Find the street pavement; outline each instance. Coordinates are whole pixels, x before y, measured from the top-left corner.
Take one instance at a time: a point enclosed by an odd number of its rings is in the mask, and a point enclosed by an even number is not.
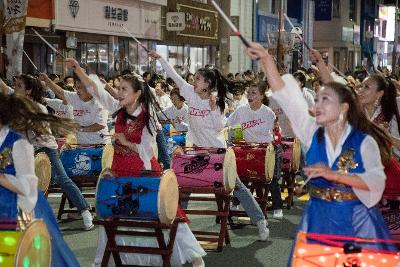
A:
[[[258,231],[256,226],[248,225],[237,225],[229,228],[231,240],[231,244],[224,247],[223,252],[209,252],[204,259],[207,266],[246,266],[259,267],[263,266],[274,267],[281,267],[286,266],[291,244],[298,224],[305,206],[305,202],[296,200],[293,208],[289,210],[284,210],[284,216],[282,220],[272,219],[272,212],[268,213],[269,219],[270,237],[268,241],[264,242],[258,241]],[[60,228],[64,235],[64,238],[76,256],[82,267],[91,266],[96,252],[98,231],[97,226],[94,230],[86,232],[82,230],[83,225],[82,220],[69,220],[65,214],[59,224]],[[189,225],[192,230],[204,230],[217,229],[215,222],[215,217],[194,216],[190,216],[191,223]],[[59,194],[54,194],[49,196],[49,201],[52,206],[55,213],[57,211],[60,199]],[[189,208],[214,208],[211,203],[202,204],[205,203],[190,203]],[[94,206],[94,200],[89,198],[89,202]],[[191,266],[191,264],[187,264],[184,266]]]

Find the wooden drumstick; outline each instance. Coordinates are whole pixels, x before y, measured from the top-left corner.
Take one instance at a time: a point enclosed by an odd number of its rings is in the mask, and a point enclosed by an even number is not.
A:
[[[99,135],[101,138],[108,137],[112,137],[115,135],[111,134],[104,134],[100,133]]]
[[[304,184],[303,183],[300,187],[300,189],[303,189],[306,184],[313,178],[315,178],[315,176],[316,172],[312,172],[305,181]]]

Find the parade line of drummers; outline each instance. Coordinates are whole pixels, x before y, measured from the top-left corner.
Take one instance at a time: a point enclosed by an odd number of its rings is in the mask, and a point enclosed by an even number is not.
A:
[[[400,189],[400,126],[399,103],[400,84],[398,77],[383,70],[360,70],[345,77],[329,70],[318,51],[312,50],[310,59],[314,64],[310,70],[302,69],[292,74],[280,73],[271,55],[258,44],[252,42],[245,52],[253,59],[257,59],[263,72],[256,73],[249,71],[224,76],[215,68],[205,67],[181,77],[167,61],[154,51],[149,52],[149,57],[161,64],[167,76],[145,72],[141,76],[128,70],[113,79],[107,79],[103,75],[87,74],[73,57],[65,59],[66,65],[73,75],[60,79],[56,74],[22,74],[9,83],[0,80],[0,238],[3,231],[19,231],[20,211],[31,214],[34,218],[44,220],[51,238],[51,266],[80,266],[75,257],[63,239],[46,198],[35,173],[35,155],[46,154],[50,162],[52,183],[58,186],[79,213],[86,231],[94,228],[90,207],[71,176],[100,175],[107,183],[97,190],[97,212],[99,217],[159,218],[168,222],[172,217],[157,210],[158,189],[178,183],[179,187],[223,187],[234,196],[230,209],[237,210],[240,204],[258,230],[259,240],[266,241],[269,237],[268,221],[253,194],[245,184],[246,178],[257,177],[268,181],[274,219],[284,218],[280,183],[282,171],[295,160],[301,161],[298,180],[303,180],[302,185],[296,188],[296,193],[303,195],[308,193],[310,197],[298,230],[310,233],[385,240],[393,239],[379,209],[399,210]],[[169,208],[178,217],[183,219],[178,226],[171,259],[173,267],[191,262],[193,266],[205,266],[203,258],[206,254],[191,231],[185,212],[189,201],[184,200]],[[122,263],[140,265],[162,265],[161,256],[127,253],[121,253]],[[108,237],[103,226],[99,226],[99,241],[93,265],[100,267]],[[120,236],[116,239],[118,244],[158,246],[155,240]],[[367,247],[394,253],[398,250],[394,244],[375,242]],[[301,159],[292,153],[301,142]],[[111,157],[103,155],[106,149],[111,148]],[[120,177],[131,177],[123,183]],[[109,265],[115,264],[111,256]],[[97,161],[105,156],[102,164]]]

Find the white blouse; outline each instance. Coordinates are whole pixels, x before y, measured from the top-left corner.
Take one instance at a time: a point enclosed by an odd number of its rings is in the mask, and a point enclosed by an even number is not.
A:
[[[139,156],[143,162],[146,170],[151,170],[151,164],[150,160],[155,154],[156,143],[157,125],[154,125],[151,119],[149,125],[151,129],[152,133],[151,135],[146,126],[143,129],[141,139],[141,143],[136,145],[138,152]],[[104,89],[104,85],[102,86],[95,81],[97,88],[98,96],[93,92],[93,88],[88,88],[88,92],[92,94],[102,106],[106,109],[111,113],[114,113],[121,108],[119,101],[113,97]],[[138,116],[142,111],[142,107],[140,106],[130,115],[134,116]],[[155,114],[153,111],[151,115]]]
[[[318,127],[314,118],[309,115],[307,103],[303,97],[298,85],[296,81],[292,75],[288,74],[282,76],[285,86],[280,90],[273,93],[272,97],[277,101],[291,121],[293,130],[300,140],[306,147],[307,151],[311,144],[313,136]],[[367,135],[361,144],[361,155],[365,172],[356,174],[366,183],[370,190],[364,190],[353,187],[353,190],[362,203],[369,208],[375,206],[381,199],[385,186],[385,181],[386,177],[384,173],[384,168],[381,160],[379,148],[376,142],[372,137]],[[329,165],[331,167],[336,159],[340,154],[344,143],[352,128],[350,125],[346,125],[345,129],[339,142],[335,149],[325,131],[326,149]]]
[[[12,157],[16,173],[16,176],[9,174],[4,174],[7,180],[15,186],[23,194],[18,194],[17,201],[19,208],[26,212],[32,212],[35,206],[37,201],[38,189],[37,190],[38,183],[38,179],[35,173],[34,158],[34,153],[33,146],[25,139],[20,139],[14,143],[12,149]],[[9,127],[2,127],[0,130],[0,146],[3,144],[9,132]]]
[[[246,142],[264,143],[268,143],[273,141],[273,132],[274,122],[276,117],[273,111],[267,106],[263,105],[257,110],[252,110],[249,104],[245,104],[240,106],[231,114],[227,120],[227,126],[234,126],[240,124],[244,134],[244,138]]]
[[[73,111],[73,107],[72,106],[67,104],[65,105],[62,100],[58,99],[55,99],[45,98],[46,104],[53,109],[54,109],[56,117],[57,116],[63,118],[74,119]]]
[[[227,148],[223,131],[225,126],[225,117],[218,107],[214,110],[211,110],[208,99],[201,99],[198,94],[194,92],[194,88],[181,77],[166,60],[160,57],[159,61],[166,72],[168,76],[172,78],[180,89],[180,93],[186,100],[189,107],[189,129],[187,135],[187,140],[198,146],[208,147]]]
[[[396,116],[393,116],[391,121],[389,123],[389,131],[392,136],[398,139],[400,139],[400,136]],[[382,110],[380,105],[375,111],[371,118],[370,118],[372,122],[381,112]],[[393,150],[394,154],[398,157],[400,158],[400,150],[394,147]],[[400,97],[397,97],[396,100],[398,108],[400,108]],[[400,112],[400,110],[397,111]]]

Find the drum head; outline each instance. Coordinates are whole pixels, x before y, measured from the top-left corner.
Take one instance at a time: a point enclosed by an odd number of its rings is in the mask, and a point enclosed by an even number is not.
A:
[[[65,139],[65,144],[69,145],[71,147],[75,147],[78,142],[77,141],[77,140],[76,136],[72,134],[68,134]]]
[[[103,147],[102,158],[102,169],[111,169],[113,158],[114,152],[114,148],[112,144],[107,144]]]
[[[237,171],[236,160],[235,154],[233,149],[229,147],[226,151],[224,161],[223,167],[224,181],[224,185],[225,189],[227,192],[231,192],[235,187],[236,178],[238,177]]]
[[[275,152],[274,147],[272,144],[268,144],[266,148],[265,161],[264,168],[265,166],[265,171],[266,181],[269,182],[272,180],[274,174],[275,162]]]
[[[158,209],[160,222],[166,224],[172,224],[176,216],[177,211],[178,207],[179,195],[178,184],[176,176],[173,170],[168,170],[164,172],[161,178],[158,196]]]
[[[299,139],[295,138],[294,140],[293,147],[293,156],[292,167],[292,171],[296,172],[298,171],[300,167],[301,149],[301,145]]]
[[[36,220],[29,224],[27,229],[23,233],[18,245],[15,257],[15,266],[51,266],[51,239],[45,223],[41,220]]]
[[[39,152],[35,157],[35,173],[38,178],[38,189],[45,193],[46,193],[50,184],[51,180],[51,164],[49,158],[46,153],[42,152]]]

